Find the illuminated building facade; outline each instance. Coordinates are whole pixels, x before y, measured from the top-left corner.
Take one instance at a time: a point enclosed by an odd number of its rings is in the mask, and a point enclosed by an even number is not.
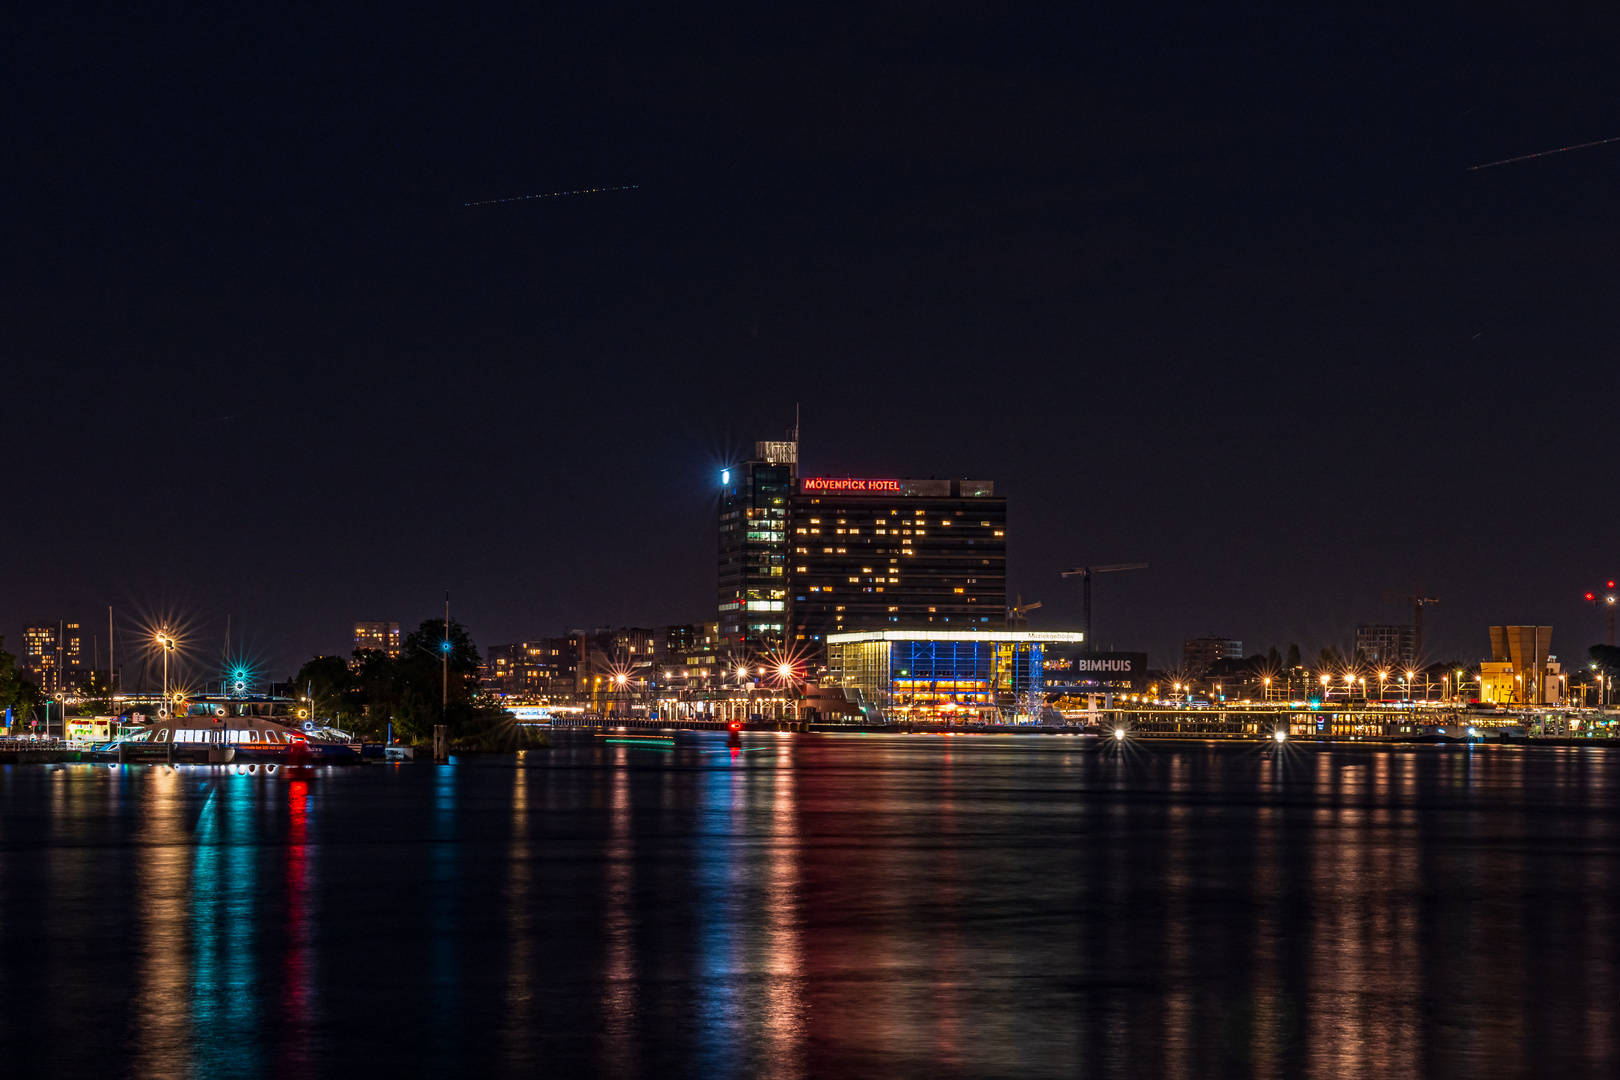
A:
[[[354,626],[354,651],[373,650],[382,652],[392,659],[397,659],[400,654],[400,628],[398,622],[356,622]]]
[[[577,634],[488,647],[486,651],[481,681],[484,689],[506,696],[540,700],[571,699],[576,692],[580,639]]]
[[[989,481],[828,478],[802,478],[789,511],[788,647],[813,657],[821,656],[835,633],[891,628],[986,629],[1006,619],[1006,502]]]
[[[666,626],[654,639],[654,664],[658,685],[671,688],[700,689],[716,688],[724,684],[726,677],[726,666],[719,650],[719,622]]]
[[[738,463],[723,471],[719,518],[718,620],[721,654],[749,654],[777,648],[781,644],[786,624],[788,543],[787,516],[797,477],[797,442],[756,442],[754,459]]]
[[[32,681],[42,690],[51,691],[59,689],[58,661],[59,628],[57,624],[35,624],[24,627],[23,665]]]
[[[1552,626],[1491,626],[1489,630],[1493,659],[1480,663],[1479,700],[1495,704],[1529,706],[1555,704],[1562,700],[1564,688],[1561,668],[1555,656],[1549,654]]]
[[[1044,658],[1047,649],[1060,645],[1077,646],[1083,638],[1080,633],[1013,630],[919,630],[890,629],[828,634],[828,683],[854,690],[893,716],[916,715],[934,717],[950,713],[960,718],[991,720],[1012,712],[1032,712],[1038,709],[1045,681]]]

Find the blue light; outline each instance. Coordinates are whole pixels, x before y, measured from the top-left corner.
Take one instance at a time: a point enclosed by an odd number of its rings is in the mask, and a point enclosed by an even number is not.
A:
[[[448,653],[452,648],[452,643],[446,639],[441,645],[441,650]]]
[[[722,471],[722,484],[730,484],[731,473],[729,469]]]

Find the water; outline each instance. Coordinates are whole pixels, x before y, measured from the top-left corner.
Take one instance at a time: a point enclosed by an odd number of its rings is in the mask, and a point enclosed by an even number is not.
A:
[[[1619,1074],[1616,799],[1620,753],[1597,748],[1223,746],[1159,743],[1088,749],[1068,738],[749,735],[732,751],[720,735],[688,734],[674,752],[576,740],[515,760],[322,770],[310,778],[203,767],[12,766],[0,769],[0,1061],[6,1075],[196,1077],[484,1075],[617,1076],[1571,1077]]]

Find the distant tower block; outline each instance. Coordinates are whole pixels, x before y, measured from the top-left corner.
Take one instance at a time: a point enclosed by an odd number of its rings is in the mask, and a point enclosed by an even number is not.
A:
[[[400,653],[400,628],[398,622],[356,622],[354,626],[354,650],[374,650],[382,652],[392,659],[397,659]]]

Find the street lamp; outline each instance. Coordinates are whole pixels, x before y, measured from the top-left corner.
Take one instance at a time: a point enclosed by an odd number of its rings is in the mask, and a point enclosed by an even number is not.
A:
[[[1415,672],[1409,669],[1406,673],[1407,701],[1411,701]]]
[[[169,656],[174,650],[176,646],[175,639],[166,631],[160,630],[155,637],[155,644],[163,650],[163,696],[166,703],[169,696],[168,682],[169,668]]]

